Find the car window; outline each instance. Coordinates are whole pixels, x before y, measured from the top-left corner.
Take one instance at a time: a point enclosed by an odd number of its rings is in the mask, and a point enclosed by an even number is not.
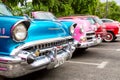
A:
[[[5,4],[0,3],[0,15],[5,15],[12,16],[12,14],[9,8],[4,5]]]
[[[109,20],[105,19],[107,20],[102,19],[103,22],[115,22],[113,20]]]

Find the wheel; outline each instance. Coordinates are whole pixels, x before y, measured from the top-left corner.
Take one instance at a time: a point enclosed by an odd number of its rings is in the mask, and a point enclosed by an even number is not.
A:
[[[105,42],[111,42],[115,40],[115,35],[111,32],[107,32],[106,37],[104,39]]]

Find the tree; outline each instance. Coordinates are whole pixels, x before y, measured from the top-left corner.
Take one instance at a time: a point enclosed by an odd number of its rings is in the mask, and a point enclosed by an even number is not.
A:
[[[77,14],[95,14],[97,4],[99,3],[99,0],[74,0],[73,4],[72,2],[72,7],[76,15]]]

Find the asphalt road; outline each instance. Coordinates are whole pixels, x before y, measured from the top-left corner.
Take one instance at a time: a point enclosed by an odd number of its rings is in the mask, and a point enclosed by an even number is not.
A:
[[[59,67],[55,69],[49,70],[43,70],[29,74],[19,78],[9,79],[4,79],[7,80],[120,80],[120,39],[114,42],[108,43],[101,43],[100,45],[92,47],[88,49],[83,53],[82,53],[79,51],[75,52],[75,53],[71,60],[68,61]]]

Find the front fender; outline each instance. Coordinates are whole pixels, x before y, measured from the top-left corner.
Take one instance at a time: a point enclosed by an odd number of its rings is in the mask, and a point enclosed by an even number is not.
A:
[[[71,21],[59,21],[63,24],[64,24],[65,27],[64,27],[67,32],[67,33],[71,34],[70,31],[70,27],[73,26],[75,27],[75,23]]]

